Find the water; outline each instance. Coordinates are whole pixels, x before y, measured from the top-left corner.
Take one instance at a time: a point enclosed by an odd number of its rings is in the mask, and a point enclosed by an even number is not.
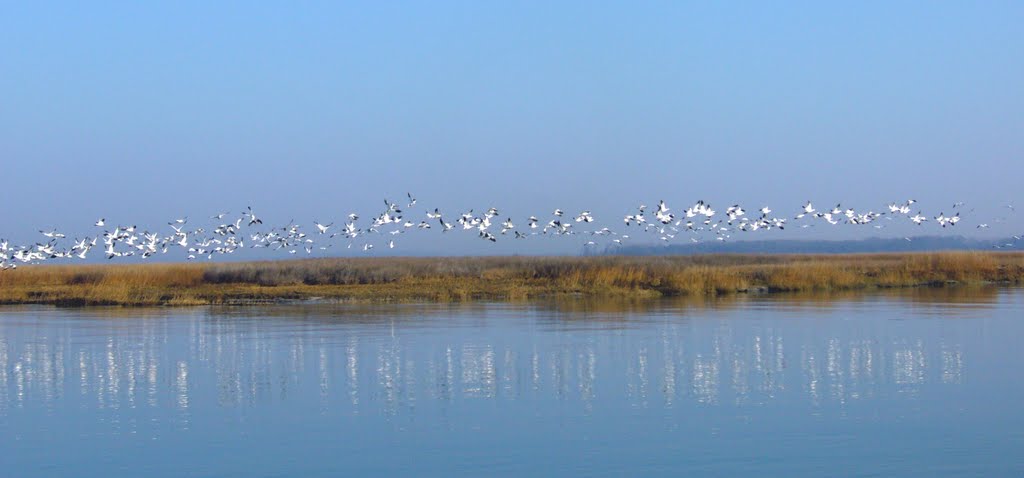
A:
[[[453,475],[606,476],[1021,476],[1024,472],[1024,386],[1021,382],[1024,290],[995,288],[919,290],[869,295],[744,297],[712,302],[594,302],[575,300],[518,305],[300,306],[147,310],[8,307],[0,311],[0,476],[449,476]]]

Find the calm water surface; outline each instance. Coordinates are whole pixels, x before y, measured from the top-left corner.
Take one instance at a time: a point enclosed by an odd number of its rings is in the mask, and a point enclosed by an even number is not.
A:
[[[0,308],[0,476],[449,476],[454,475],[581,476],[1024,476],[1024,291],[1017,289],[941,289],[865,295],[744,297],[712,302],[617,303],[570,301],[516,305],[503,304],[380,306],[324,305],[153,310],[109,309]]]

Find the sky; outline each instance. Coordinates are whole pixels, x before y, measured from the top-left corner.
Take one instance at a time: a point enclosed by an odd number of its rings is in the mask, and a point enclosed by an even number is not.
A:
[[[274,223],[341,220],[351,211],[374,215],[388,198],[398,199],[413,191],[421,205],[453,213],[495,206],[517,217],[587,209],[613,226],[638,205],[663,199],[680,209],[701,198],[723,208],[736,203],[794,214],[806,201],[880,210],[889,202],[915,198],[930,216],[961,200],[978,213],[968,224],[994,222],[984,234],[1020,233],[1021,220],[996,221],[1020,195],[1024,153],[1024,2],[530,2],[169,2],[9,3],[0,16],[0,93],[1,237],[35,240],[39,229],[88,230],[96,219],[158,226],[180,216],[201,217],[251,206]],[[444,252],[447,245],[430,238],[417,247]],[[558,248],[551,241],[528,252]],[[468,252],[486,245],[467,242]]]

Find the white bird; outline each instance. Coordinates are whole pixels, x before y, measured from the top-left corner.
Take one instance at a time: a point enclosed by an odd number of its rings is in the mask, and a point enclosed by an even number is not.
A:
[[[248,226],[252,226],[255,224],[263,224],[262,220],[256,217],[251,207],[248,207],[248,215],[250,218],[249,223],[248,221]]]
[[[318,234],[322,234],[326,233],[329,228],[334,224],[332,223],[325,225],[320,223],[314,220],[314,224],[318,231]]]
[[[948,226],[954,226],[960,219],[958,212],[955,216],[949,217],[945,216],[941,212],[935,219],[938,224],[944,228]]]
[[[806,205],[802,209],[803,212],[797,215],[795,219],[801,219],[806,215],[815,213],[816,211],[811,202],[809,200]]]
[[[674,219],[674,214],[669,213],[669,209],[662,199],[659,203],[658,208],[655,214],[656,219],[663,224],[667,224],[671,223]]]

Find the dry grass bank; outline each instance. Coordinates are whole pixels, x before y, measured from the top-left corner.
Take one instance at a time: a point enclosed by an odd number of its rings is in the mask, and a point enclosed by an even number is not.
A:
[[[223,264],[175,264],[59,266],[41,265],[0,273],[0,303],[15,304],[36,303],[66,305],[189,305],[245,303],[318,298],[353,301],[427,301],[512,300],[564,295],[654,297],[684,295],[719,295],[753,291],[817,291],[975,283],[1022,283],[1024,279],[1024,253],[967,252],[907,254],[807,255],[728,255],[648,257],[579,257],[565,258],[531,257],[323,259]]]

